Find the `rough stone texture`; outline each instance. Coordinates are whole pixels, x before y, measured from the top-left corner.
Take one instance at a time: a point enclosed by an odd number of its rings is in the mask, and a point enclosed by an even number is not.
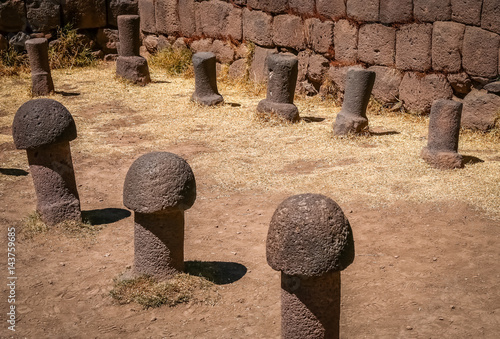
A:
[[[367,69],[376,73],[375,83],[372,90],[372,94],[375,99],[383,103],[392,103],[397,101],[399,97],[399,87],[403,77],[403,73],[397,69],[381,66],[372,66]]]
[[[315,0],[289,0],[289,8],[294,12],[299,14],[312,16],[315,12]]]
[[[410,111],[416,113],[429,113],[433,102],[438,99],[451,99],[453,95],[452,89],[444,75],[440,74],[427,74],[427,75],[411,72],[406,72],[400,86],[399,97],[404,103],[405,108]]]
[[[467,74],[468,73],[462,72],[461,73],[449,74],[448,73],[447,78],[454,91],[460,94],[466,94],[470,92],[471,88],[472,85],[471,80]]]
[[[266,255],[268,264],[274,269],[289,275],[300,275],[310,277],[317,277],[329,272],[342,271],[354,261],[354,244],[352,232],[349,222],[339,206],[332,200],[325,196],[317,194],[302,194],[287,198],[278,206],[272,217],[266,241]]]
[[[400,23],[409,22],[413,17],[413,0],[381,0],[380,3],[380,7],[379,20],[383,23],[389,24],[390,23]]]
[[[8,45],[9,45],[8,41],[4,36],[0,34],[0,51],[3,51],[8,49]]]
[[[48,32],[56,28],[61,25],[60,18],[60,3],[55,0],[26,0],[26,9],[27,19],[31,28],[35,32]]]
[[[229,63],[233,61],[234,60],[235,52],[234,50],[229,43],[224,42],[220,40],[214,40],[212,46],[211,51],[215,54],[216,58],[217,61],[223,63]]]
[[[128,208],[136,212],[146,214],[151,214],[159,212],[166,212],[183,211],[188,209],[193,205],[196,198],[196,184],[194,175],[188,163],[182,158],[172,153],[166,152],[153,152],[141,156],[133,162],[127,173],[124,184],[123,199],[124,205]]]
[[[278,54],[271,54],[267,60],[269,75],[267,93],[266,99],[260,101],[257,107],[258,112],[266,114],[272,114],[284,120],[295,122],[300,119],[297,107],[293,103],[294,96],[298,72],[298,61],[296,57],[292,55]]]
[[[347,0],[346,4],[347,12],[347,16],[355,20],[360,21],[379,21],[379,0]]]
[[[305,42],[304,29],[302,21],[299,17],[292,15],[279,15],[274,17],[273,26],[273,41],[275,45],[293,48],[296,49],[301,49],[305,48]]]
[[[331,272],[319,277],[312,277],[292,276],[282,273],[281,276],[281,330],[282,338],[296,339],[313,338],[339,338],[340,301],[341,293],[341,285],[340,272]]]
[[[8,0],[0,2],[0,31],[7,32],[13,32],[24,31],[26,27],[26,14],[24,1],[20,0]]]
[[[177,7],[178,5],[179,26],[181,34],[186,37],[194,35],[196,32],[195,0],[186,0],[182,1],[179,1]]]
[[[335,59],[341,62],[356,62],[358,53],[358,27],[347,20],[340,20],[335,23],[334,32]]]
[[[37,210],[41,215],[43,221],[50,225],[66,220],[81,220],[80,206],[71,157],[69,141],[75,139],[77,135],[75,123],[69,111],[60,103],[51,99],[35,99],[27,102],[20,107],[16,113],[13,123],[13,137],[16,149],[27,149],[28,159],[37,197]]]
[[[117,75],[130,81],[135,84],[141,85],[145,85],[151,82],[147,60],[141,56],[119,56],[116,61],[116,73]]]
[[[425,161],[433,167],[441,169],[448,169],[459,168],[463,166],[461,155],[457,153],[458,147],[461,114],[462,112],[462,104],[456,101],[440,99],[435,101],[432,106],[430,115],[428,133],[428,141],[427,146],[422,149],[421,156]]]
[[[358,134],[365,130],[368,126],[368,120],[366,116],[366,110],[370,97],[373,86],[375,81],[376,73],[372,71],[361,69],[352,68],[348,70],[345,85],[344,99],[341,111],[337,115],[333,128],[334,134],[337,135]]]
[[[117,27],[117,17],[120,15],[138,15],[138,0],[107,0],[107,17],[108,25],[112,26]]]
[[[244,59],[238,59],[231,64],[228,71],[228,76],[233,79],[240,79],[244,77],[246,73],[247,67],[246,60]]]
[[[26,40],[26,49],[27,49],[30,62],[32,85],[32,96],[38,96],[47,95],[55,90],[51,75],[48,57],[48,41],[44,38],[38,38],[34,39]]]
[[[450,0],[413,0],[413,11],[415,19],[419,21],[427,22],[442,21],[446,21],[451,19],[451,5]]]
[[[25,45],[26,41],[30,39],[30,36],[23,32],[18,32],[9,39],[9,46],[19,53],[21,53],[25,51]]]
[[[180,31],[180,26],[178,13],[177,8],[177,0],[155,0],[155,15],[156,29],[158,33],[170,35],[176,33]]]
[[[436,22],[433,24],[432,43],[432,67],[434,70],[446,72],[459,72],[461,68],[461,56],[465,26],[464,24],[449,22]]]
[[[359,29],[358,52],[358,60],[371,64],[390,66],[394,64],[395,44],[396,31],[395,28],[385,26],[381,24],[368,24],[363,26]]]
[[[288,8],[288,0],[247,0],[247,4],[250,8],[259,9],[268,12],[276,13],[280,13],[285,12]]]
[[[149,33],[157,33],[156,27],[155,10],[155,4],[156,0],[138,0],[138,9],[140,17],[140,25],[141,31]]]
[[[234,8],[231,4],[221,1],[205,1],[197,4],[196,26],[199,31],[207,36],[215,38],[230,35],[236,39],[241,38],[241,10]]]
[[[152,35],[148,35],[144,37],[142,41],[143,45],[149,53],[155,53],[159,50],[158,47],[158,43],[159,39],[158,36]]]
[[[272,16],[263,12],[259,11],[251,11],[245,8],[243,11],[243,35],[244,39],[248,40],[262,46],[267,47],[273,47],[273,23],[272,25],[273,18]]]
[[[76,27],[81,29],[88,28],[96,28],[105,27],[107,19],[106,16],[106,0],[67,0],[62,2],[61,3],[64,23],[72,23]]]
[[[324,77],[329,68],[329,60],[324,57],[320,55],[316,54],[312,54],[308,59],[307,74],[307,78],[312,82],[317,84],[321,84],[324,79]]]
[[[500,0],[483,0],[482,12],[481,17],[481,28],[489,30],[498,34],[500,34]]]
[[[491,93],[495,93],[499,94],[500,92],[500,81],[496,81],[491,83],[490,83],[484,86],[484,89]]]
[[[431,67],[431,46],[432,24],[409,24],[401,27],[396,33],[396,67],[403,70],[428,71]]]
[[[119,40],[119,34],[117,30],[106,28],[102,29],[98,29],[96,39],[98,45],[99,45],[105,54],[117,54],[117,44]],[[151,39],[152,36],[148,36],[149,39]]]
[[[154,213],[140,213],[136,212],[134,215],[134,273],[138,275],[146,275],[153,276],[160,279],[168,279],[173,277],[184,270],[184,211],[172,211],[164,213],[160,212]]]
[[[61,104],[55,100],[41,98],[43,99],[33,99],[23,104],[17,111],[13,121],[13,135],[14,143],[17,149],[35,149],[44,146],[73,140],[77,137],[76,126],[72,116],[68,110]]]
[[[451,0],[452,20],[458,22],[470,25],[474,25],[479,26],[481,23],[481,11],[483,0]]]
[[[212,51],[213,39],[209,38],[208,39],[204,39],[196,40],[192,42],[190,47],[191,49],[194,53],[203,52],[210,52]]]
[[[500,40],[500,36],[496,34],[477,27],[466,26],[464,36],[462,58],[462,64],[465,71],[472,76],[478,76],[488,78],[493,78],[497,76],[498,72],[498,64]]]
[[[135,56],[139,56],[139,49],[141,45],[140,36],[140,19],[138,15],[122,15],[117,18],[118,24],[118,28],[120,45],[120,49],[119,53],[121,57]]]
[[[191,100],[204,105],[212,106],[223,102],[223,98],[219,93],[217,88],[216,67],[216,55],[210,52],[200,52],[193,55],[193,63],[195,75],[195,91],[192,96]]]
[[[256,45],[255,49],[250,69],[249,74],[250,80],[257,82],[263,82],[267,81],[268,77],[268,66],[267,59],[269,55],[277,53],[277,49],[263,48]]]
[[[327,21],[323,22],[316,18],[311,18],[304,21],[305,30],[305,34],[307,42],[310,48],[319,53],[327,53],[333,44],[334,36],[334,26],[333,22]]]
[[[316,9],[319,14],[328,18],[335,20],[342,17],[346,17],[346,6],[344,0],[316,0]]]
[[[336,87],[340,92],[344,92],[345,90],[345,82],[348,70],[351,68],[355,68],[362,69],[364,68],[360,65],[356,65],[352,66],[331,66],[327,73],[328,78],[333,82]]]
[[[494,94],[488,93],[484,90],[473,90],[463,99],[462,127],[482,131],[486,131],[494,127],[496,122],[500,117],[500,97]]]

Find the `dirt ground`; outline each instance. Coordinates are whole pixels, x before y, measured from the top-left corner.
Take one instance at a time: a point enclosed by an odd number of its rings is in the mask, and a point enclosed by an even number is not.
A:
[[[83,213],[95,224],[103,227],[94,238],[72,238],[54,229],[25,240],[19,233],[25,218],[35,210],[36,199],[25,152],[13,148],[10,125],[17,108],[28,99],[29,77],[5,78],[0,86],[0,278],[1,338],[280,338],[280,274],[266,265],[265,240],[271,216],[279,203],[293,193],[323,193],[339,203],[352,225],[356,251],[355,262],[342,273],[341,338],[498,338],[500,329],[500,205],[500,149],[497,141],[465,133],[459,148],[472,159],[462,170],[441,171],[430,169],[418,156],[426,136],[426,120],[379,116],[369,117],[375,135],[361,139],[333,140],[329,132],[337,111],[316,101],[298,100],[302,116],[315,116],[314,122],[288,126],[256,121],[252,117],[258,99],[221,85],[221,92],[231,105],[208,109],[189,103],[192,79],[170,79],[153,72],[155,83],[140,89],[113,79],[110,65],[93,71],[59,71],[53,75],[58,93],[50,97],[62,102],[74,116],[80,136],[70,144]],[[152,150],[167,151],[182,155],[192,166],[197,180],[197,201],[186,213],[185,261],[197,260],[218,269],[221,278],[217,286],[220,297],[215,304],[193,303],[145,310],[138,304],[119,305],[109,295],[114,279],[133,262],[133,215],[122,205],[122,188],[127,169],[138,156]],[[16,332],[7,330],[7,227],[16,227]],[[107,79],[105,84],[95,87],[100,79]],[[142,97],[152,91],[156,97]]]

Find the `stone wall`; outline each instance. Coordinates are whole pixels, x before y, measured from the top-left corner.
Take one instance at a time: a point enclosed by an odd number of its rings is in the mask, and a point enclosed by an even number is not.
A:
[[[500,66],[500,0],[225,0],[7,0],[0,3],[0,49],[5,36],[12,39],[13,32],[48,32],[61,25],[71,22],[77,28],[93,31],[99,46],[105,54],[116,53],[116,15],[140,13],[144,45],[151,52],[168,45],[182,46],[187,44],[193,51],[214,51],[219,62],[230,64],[230,76],[238,77],[248,72],[253,81],[266,81],[265,61],[268,54],[280,52],[290,52],[298,55],[300,68],[297,90],[312,95],[325,90],[325,79],[342,93],[347,68],[352,66],[370,68],[378,74],[373,93],[375,98],[385,104],[403,102],[407,110],[420,113],[428,113],[433,99],[454,97],[467,103],[474,98],[474,103],[489,102],[490,111],[486,122],[476,123],[478,113],[483,107],[477,104],[473,113],[464,108],[464,124],[478,129],[491,128],[498,115],[498,105],[491,105],[492,98],[497,101]],[[247,43],[255,44],[252,62],[248,70],[245,59]]]

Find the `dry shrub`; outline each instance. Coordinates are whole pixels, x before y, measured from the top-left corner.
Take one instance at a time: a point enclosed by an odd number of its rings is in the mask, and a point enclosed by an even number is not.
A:
[[[161,50],[157,53],[149,58],[149,64],[154,68],[158,68],[164,70],[169,75],[183,75],[187,77],[192,77],[194,73],[192,66],[192,53],[190,49],[184,48],[176,48],[168,47]]]
[[[143,276],[134,279],[126,280],[115,279],[115,283],[114,287],[110,292],[111,297],[115,299],[121,304],[127,304],[133,302],[140,304],[145,308],[153,308],[165,305],[172,307],[182,303],[194,302],[199,303],[215,304],[219,297],[214,284],[206,279],[186,274],[179,274],[172,279],[165,281],[159,281],[151,277]]]
[[[0,52],[0,76],[8,76],[17,75],[23,72],[29,72],[29,62],[28,57],[26,53],[19,53],[11,46],[6,50]]]
[[[73,28],[71,24],[68,24],[63,27],[59,27],[57,31],[57,40],[49,48],[49,61],[51,69],[79,67],[96,66],[97,61],[92,52],[87,41],[89,40],[84,35],[78,34],[76,29]]]

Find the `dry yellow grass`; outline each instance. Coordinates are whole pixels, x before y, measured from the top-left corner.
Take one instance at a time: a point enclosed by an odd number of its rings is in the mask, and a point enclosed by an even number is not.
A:
[[[129,156],[155,150],[168,151],[170,146],[192,143],[203,145],[210,151],[198,153],[189,160],[194,172],[201,171],[207,172],[211,190],[217,194],[224,195],[237,191],[301,193],[305,192],[324,193],[339,202],[360,201],[371,207],[386,205],[398,200],[416,202],[465,201],[495,218],[500,218],[500,151],[498,134],[463,132],[460,140],[459,153],[479,158],[485,162],[467,163],[464,169],[443,171],[430,168],[418,155],[426,142],[428,118],[399,113],[369,114],[371,129],[379,133],[363,137],[340,138],[332,136],[332,124],[339,109],[331,102],[313,98],[299,98],[296,102],[302,117],[324,118],[323,121],[307,122],[303,121],[297,124],[267,123],[255,117],[255,106],[266,95],[262,88],[252,91],[248,84],[232,85],[229,81],[220,82],[219,89],[227,104],[213,108],[200,106],[189,102],[194,86],[194,79],[168,76],[159,70],[151,70],[153,83],[142,88],[115,79],[113,63],[90,69],[59,70],[53,72],[54,82],[57,90],[81,94],[73,97],[56,94],[51,97],[63,103],[74,116],[80,135],[72,144],[73,150],[92,157]],[[0,87],[2,107],[8,114],[0,118],[0,127],[10,125],[15,112],[20,105],[29,99],[29,76],[3,78]],[[0,167],[26,167],[23,153],[19,153]],[[11,142],[10,136],[1,135],[0,143]],[[133,142],[125,143],[119,141],[124,138],[132,138]]]

